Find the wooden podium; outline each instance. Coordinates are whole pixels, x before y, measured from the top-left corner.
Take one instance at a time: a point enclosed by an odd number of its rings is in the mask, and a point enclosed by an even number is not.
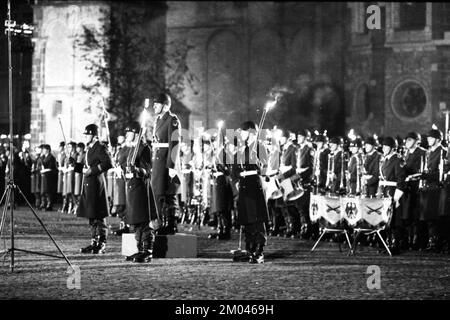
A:
[[[173,235],[156,235],[153,251],[153,258],[197,258],[197,236],[189,234],[179,233]],[[134,237],[134,233],[124,233],[122,236],[122,255],[127,256],[131,255],[137,252],[136,242]]]

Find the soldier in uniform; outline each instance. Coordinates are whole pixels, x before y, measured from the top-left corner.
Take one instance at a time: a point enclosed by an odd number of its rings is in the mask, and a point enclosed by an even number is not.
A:
[[[212,195],[213,203],[211,212],[215,211],[217,215],[219,233],[211,235],[211,238],[216,238],[220,240],[229,240],[231,237],[231,212],[233,204],[233,194],[230,177],[229,167],[226,163],[226,154],[224,151],[224,139],[220,137],[221,133],[220,131],[217,140],[213,142],[213,164],[212,168],[213,184]]]
[[[31,191],[34,196],[35,202],[35,206],[36,208],[40,208],[41,204],[41,175],[40,171],[42,166],[42,159],[41,155],[42,149],[42,145],[40,145],[35,147],[35,154],[33,160],[31,172]]]
[[[154,130],[152,146],[153,150],[153,166],[151,178],[152,188],[155,196],[156,206],[162,220],[162,226],[158,231],[159,234],[175,234],[177,231],[176,221],[177,199],[177,195],[180,184],[180,180],[178,176],[177,166],[179,166],[179,144],[181,135],[180,131],[181,127],[180,122],[177,116],[170,112],[171,103],[171,99],[168,94],[162,93],[154,100],[154,110],[157,118],[154,126]]]
[[[342,137],[335,136],[331,138],[329,142],[330,148],[330,155],[332,159],[332,179],[331,188],[330,192],[333,193],[338,194],[342,193],[345,189],[345,177],[341,175],[344,173],[346,169],[344,161],[343,141]]]
[[[283,146],[282,151],[280,162],[279,173],[276,178],[280,181],[282,181],[286,179],[290,179],[296,175],[297,163],[297,152],[298,146],[293,141],[297,139],[293,132],[289,132],[289,137],[286,142]],[[276,200],[276,204],[280,202],[283,202],[283,206],[282,210],[286,226],[286,230],[285,237],[294,237],[300,230],[300,218],[298,210],[294,202],[285,201],[281,198]],[[285,193],[284,197],[288,196]]]
[[[131,261],[139,263],[151,262],[155,235],[154,228],[158,227],[156,222],[158,217],[152,189],[150,184],[151,164],[151,151],[148,145],[143,141],[138,142],[140,127],[139,123],[133,122],[126,127],[126,140],[129,145],[125,166],[122,165],[122,169],[126,174],[126,192],[127,222],[134,227],[135,234],[135,238],[138,250],[136,254],[126,257],[126,261]],[[133,163],[133,154],[136,152],[136,156]],[[137,151],[135,151],[138,143],[139,145]]]
[[[393,213],[388,232],[388,244],[392,254],[399,254],[401,249],[399,239],[402,239],[402,223],[401,218],[402,214],[399,201],[403,194],[405,189],[405,170],[403,166],[401,157],[396,153],[397,145],[397,141],[391,137],[385,137],[382,143],[383,157],[380,166],[380,187],[383,197],[393,197]]]
[[[328,147],[328,137],[321,134],[316,137],[316,149],[318,160],[318,172],[315,172],[314,174],[316,178],[317,190],[319,193],[323,194],[326,186],[327,174],[327,167],[328,157],[330,150]]]
[[[429,148],[426,153],[425,162],[426,165],[425,170],[422,174],[425,186],[421,193],[421,219],[427,223],[428,235],[428,244],[426,248],[427,251],[440,251],[442,248],[441,238],[438,233],[439,209],[439,200],[441,191],[443,160],[446,155],[441,143],[443,133],[436,129],[432,129],[428,132],[427,139]]]
[[[300,235],[305,239],[310,237],[312,231],[311,228],[311,224],[309,216],[309,207],[310,201],[311,185],[313,170],[314,149],[310,143],[311,135],[310,131],[306,129],[299,131],[297,137],[297,141],[299,145],[297,152],[297,160],[296,171],[300,178],[300,182],[305,193],[295,202],[300,215],[300,225],[301,223]]]
[[[258,142],[256,138],[256,125],[251,121],[246,121],[240,126],[243,145],[236,154],[237,160],[233,166],[233,173],[234,179],[239,179],[239,197],[237,206],[238,214],[238,224],[243,226],[243,232],[245,236],[245,246],[249,263],[264,263],[264,258],[263,252],[267,239],[267,234],[265,226],[269,218],[267,206],[260,178],[259,176],[261,169],[259,162],[263,165],[267,164],[267,156],[265,147]]]
[[[126,220],[126,197],[125,178],[124,173],[116,170],[113,176],[113,192],[114,196],[113,201],[113,209],[119,218],[120,222],[119,229],[114,232],[115,235],[121,235],[130,232],[129,225]],[[116,168],[126,167],[126,161],[129,151],[130,146],[128,145],[129,143],[121,139],[119,135],[118,139],[118,143],[115,156],[115,162]]]
[[[418,250],[421,242],[424,242],[419,238],[420,230],[421,230],[419,222],[420,209],[419,194],[419,179],[415,177],[420,174],[422,169],[421,167],[425,158],[426,150],[420,146],[421,140],[421,135],[416,132],[411,132],[407,134],[405,144],[405,164],[404,166],[406,177],[405,181],[406,185],[405,193],[402,199],[402,217],[405,227],[408,231],[407,246],[412,249]]]
[[[266,179],[267,183],[279,171],[280,161],[280,137],[273,133],[267,146],[268,157],[269,157],[267,166],[265,171]],[[282,234],[282,229],[284,225],[283,211],[282,210],[283,205],[282,201],[278,201],[275,199],[270,199],[271,195],[266,195],[268,196],[268,200],[267,204],[270,218],[272,222],[271,225],[270,236],[277,236]]]
[[[351,155],[348,166],[348,170],[349,192],[350,195],[359,195],[361,192],[361,185],[359,185],[359,190],[357,190],[358,184],[361,180],[361,175],[362,173],[360,169],[362,165],[363,161],[362,156],[362,140],[358,138],[350,142],[349,146],[349,150]]]
[[[54,199],[56,194],[57,180],[57,164],[56,159],[51,152],[51,147],[47,144],[43,144],[42,149],[43,154],[42,157],[41,182],[41,192],[42,202],[40,208],[42,210],[48,211],[52,211],[53,207]]]
[[[91,124],[86,127],[84,132],[86,145],[88,149],[86,153],[84,174],[82,185],[82,191],[77,209],[77,216],[89,219],[89,223],[91,228],[91,244],[81,249],[81,253],[92,253],[96,254],[105,252],[107,236],[107,227],[105,219],[108,215],[108,205],[106,195],[106,179],[104,174],[112,167],[111,159],[106,146],[99,141],[98,134],[98,128],[96,124]]]
[[[77,209],[82,189],[83,171],[83,170],[85,163],[85,147],[84,143],[80,142],[81,143],[78,143],[76,148],[77,156],[75,163],[74,172],[75,179],[74,190],[75,203],[74,214],[76,214]]]
[[[75,209],[76,200],[74,194],[75,178],[75,174],[74,170],[76,162],[77,157],[76,148],[76,142],[69,142],[66,147],[66,157],[64,163],[64,170],[65,174],[64,185],[64,190],[63,194],[66,196],[66,200],[68,204],[66,213],[71,214],[75,213],[74,209]]]
[[[63,203],[61,208],[57,211],[62,212],[67,212],[68,206],[67,197],[66,197],[64,192],[65,174],[64,170],[66,154],[65,146],[65,142],[63,140],[59,145],[59,152],[57,156],[58,173],[57,188],[57,194],[62,196]]]
[[[30,177],[31,173],[32,161],[29,150],[30,145],[28,140],[23,141],[21,152],[19,154],[20,169],[19,173],[20,175],[18,183],[19,186],[26,198],[29,199],[31,194],[31,190],[30,186],[31,184]]]
[[[362,196],[371,197],[376,197],[378,191],[379,173],[379,166],[381,155],[376,149],[378,145],[378,141],[373,137],[369,137],[364,140],[364,148],[366,153],[365,160],[363,166],[364,170],[361,183],[366,191],[366,194]]]

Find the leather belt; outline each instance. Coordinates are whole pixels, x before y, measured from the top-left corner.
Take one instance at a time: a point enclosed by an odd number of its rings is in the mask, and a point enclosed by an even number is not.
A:
[[[49,172],[52,170],[50,169],[43,169],[39,172],[44,173]]]
[[[212,174],[214,175],[213,176],[216,178],[225,174],[222,172],[216,172]]]
[[[153,143],[152,146],[152,148],[167,148],[169,147],[169,143]]]
[[[126,179],[132,179],[134,176],[134,174],[132,173],[126,173],[125,176]]]
[[[240,176],[243,177],[255,175],[257,175],[257,171],[255,170],[250,170],[248,171],[244,171],[240,173]]]
[[[395,187],[397,186],[397,182],[391,181],[381,181],[378,183],[382,186],[390,186]]]

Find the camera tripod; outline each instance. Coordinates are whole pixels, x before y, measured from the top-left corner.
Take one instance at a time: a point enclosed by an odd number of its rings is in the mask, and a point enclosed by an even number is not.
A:
[[[13,180],[10,180],[6,186],[4,193],[0,201],[0,206],[5,199],[5,202],[0,222],[0,237],[1,237],[5,224],[8,206],[10,211],[11,244],[10,248],[0,252],[0,256],[4,256],[10,254],[11,261],[10,262],[10,269],[12,273],[14,271],[15,259],[15,251],[57,258],[64,259],[71,268],[73,269],[72,265],[60,248],[52,236],[49,232],[44,224],[19,187],[14,184]],[[14,206],[15,204],[14,197],[15,189],[19,194],[26,203],[26,204],[31,211],[58,250],[60,252],[61,256],[21,249],[15,247],[14,222]]]
[[[5,187],[5,191],[0,201],[0,206],[5,199],[5,203],[0,221],[0,239],[2,234],[5,223],[8,206],[10,211],[10,221],[11,233],[10,237],[11,241],[11,246],[8,250],[0,251],[0,257],[10,254],[10,269],[12,273],[14,270],[14,255],[16,251],[65,259],[69,266],[74,270],[74,269],[70,262],[61,250],[25,196],[20,189],[14,182],[14,170],[13,165],[14,157],[13,134],[13,112],[12,89],[12,61],[11,38],[12,34],[17,34],[30,35],[32,30],[29,25],[17,25],[15,21],[11,20],[11,1],[8,0],[7,5],[7,19],[5,22],[8,46],[8,90],[9,122],[9,159],[8,168],[9,172],[8,182]],[[14,244],[14,205],[15,207],[14,194],[15,189],[21,195],[32,212],[63,257],[54,255],[16,248]]]

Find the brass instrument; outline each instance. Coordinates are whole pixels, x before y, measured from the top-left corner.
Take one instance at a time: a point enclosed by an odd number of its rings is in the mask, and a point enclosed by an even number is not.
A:
[[[359,190],[360,189],[359,184],[359,168],[358,155],[356,154],[354,155],[352,155],[349,160],[349,164],[351,163],[352,159],[355,159],[356,163],[356,170],[357,180],[356,184],[355,195],[359,193],[358,189]],[[346,171],[346,190],[349,195],[352,193],[351,186],[351,182],[350,184],[351,178],[351,174],[348,167],[348,169]]]
[[[381,198],[383,197],[383,193],[384,187],[381,183],[382,181],[386,181],[385,180],[382,170],[385,160],[385,156],[382,156],[380,160],[379,169],[379,184],[377,194],[377,198]]]
[[[317,149],[314,155],[313,164],[313,173],[315,189],[315,194],[318,194],[319,185],[320,181],[320,151],[321,150]]]
[[[334,169],[334,154],[329,153],[328,155],[327,164],[327,176],[326,185],[326,189],[330,189],[332,188]]]
[[[343,171],[345,171],[344,168],[345,155],[344,151],[341,151],[341,169],[340,180],[339,189],[341,192],[345,189],[344,182],[344,181],[345,176],[343,175],[347,173]],[[346,171],[348,171],[347,169]]]
[[[360,161],[360,165],[358,166],[359,170],[359,178],[357,181],[357,194],[358,192],[358,182],[360,190],[359,193],[362,195],[360,196],[365,196],[367,193],[367,181],[366,179],[362,179],[362,176],[367,174],[365,169],[364,164],[366,159],[366,155],[364,154],[362,154]]]
[[[429,148],[426,152],[425,157],[421,157],[421,162],[420,173],[424,173],[427,174],[428,172],[428,159],[430,154],[430,150]],[[419,190],[422,190],[427,188],[427,182],[425,178],[421,177],[419,183]],[[424,158],[426,159],[423,159]]]

